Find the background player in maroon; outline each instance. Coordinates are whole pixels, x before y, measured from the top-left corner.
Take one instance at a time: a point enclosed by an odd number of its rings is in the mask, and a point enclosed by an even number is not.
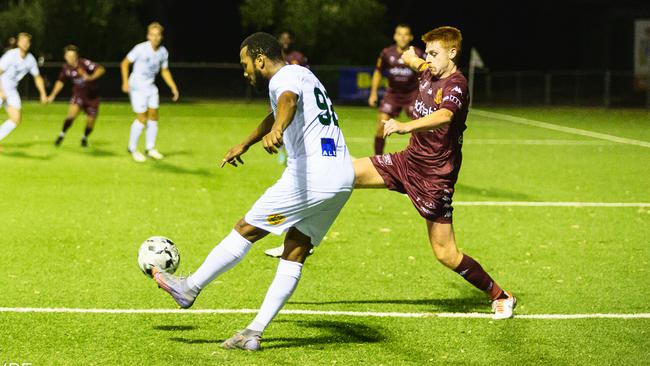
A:
[[[58,147],[62,142],[68,129],[70,128],[82,108],[87,116],[87,121],[84,135],[81,141],[81,146],[86,147],[88,143],[88,137],[92,131],[97,117],[100,100],[99,89],[96,80],[102,76],[105,72],[105,67],[87,59],[79,57],[78,48],[73,45],[69,45],[64,48],[64,56],[65,62],[62,67],[59,77],[47,99],[50,104],[53,101],[62,89],[66,80],[72,81],[72,96],[70,100],[70,106],[61,131],[54,144]]]
[[[379,107],[374,144],[374,151],[377,156],[383,154],[385,141],[383,122],[389,119],[398,117],[403,109],[409,115],[413,100],[416,96],[418,89],[418,79],[416,74],[401,58],[402,53],[408,50],[413,37],[410,26],[402,23],[395,28],[394,38],[395,44],[385,48],[380,53],[372,79],[368,104],[373,107],[377,105],[378,97],[378,89],[384,73],[388,79],[388,88],[385,92]],[[422,57],[424,52],[418,48],[414,48],[417,56]]]
[[[491,298],[495,319],[504,319],[512,316],[516,301],[514,296],[500,287],[475,260],[458,250],[452,224],[452,198],[462,159],[461,151],[463,132],[466,128],[469,99],[467,81],[456,65],[461,49],[462,36],[458,29],[451,27],[439,27],[425,34],[422,39],[426,44],[426,61],[418,57],[413,47],[402,54],[403,62],[418,72],[419,80],[418,96],[413,105],[412,121],[404,123],[391,119],[384,122],[383,135],[412,133],[407,149],[397,153],[355,160],[355,188],[386,188],[407,194],[420,214],[426,221],[431,246],[436,257],[442,264],[455,271]]]
[[[299,65],[305,67],[309,67],[307,57],[300,51],[294,48],[295,41],[295,37],[288,31],[284,31],[278,36],[278,40],[282,47],[283,55],[286,63],[293,65]]]

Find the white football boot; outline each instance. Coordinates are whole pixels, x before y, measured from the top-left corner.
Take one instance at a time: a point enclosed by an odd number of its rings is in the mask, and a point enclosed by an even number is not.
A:
[[[164,155],[163,155],[155,149],[150,149],[146,151],[147,156],[148,156],[154,159],[155,160],[162,160],[164,157]]]
[[[268,256],[276,258],[280,258],[282,255],[284,251],[284,244],[281,245],[277,247],[268,249],[263,252]],[[310,250],[308,255],[312,255],[314,252],[314,248],[310,249]]]
[[[135,151],[130,151],[130,153],[132,157],[135,162],[141,163],[146,161],[146,157],[140,152],[137,150],[133,150]]]
[[[501,320],[511,318],[513,317],[513,313],[517,303],[516,297],[511,293],[504,290],[504,291],[508,296],[508,298],[502,299],[497,299],[492,302],[492,309],[494,313],[492,320]]]

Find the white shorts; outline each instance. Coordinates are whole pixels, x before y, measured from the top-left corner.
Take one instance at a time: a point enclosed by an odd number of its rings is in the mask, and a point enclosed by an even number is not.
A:
[[[19,94],[16,88],[3,88],[3,91],[6,97],[6,104],[7,106],[19,109],[21,109],[21,99]],[[0,100],[0,107],[2,106],[3,102],[5,102],[4,100]]]
[[[311,244],[317,246],[326,234],[350,196],[352,191],[343,191],[332,193],[315,192],[297,188],[281,180],[272,186],[257,200],[244,219],[247,223],[276,235],[280,235],[293,227],[311,238]]]
[[[159,96],[157,87],[154,86],[153,88],[141,89],[132,89],[129,91],[129,95],[132,108],[135,113],[145,113],[149,109],[159,109]]]

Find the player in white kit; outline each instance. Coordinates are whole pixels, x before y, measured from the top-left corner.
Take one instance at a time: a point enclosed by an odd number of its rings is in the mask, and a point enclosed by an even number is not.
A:
[[[275,275],[256,318],[243,330],[224,342],[222,346],[228,349],[258,350],[264,330],[290,297],[297,285],[309,250],[320,243],[351,194],[354,178],[353,164],[342,133],[338,126],[338,118],[323,86],[310,70],[301,66],[284,64],[280,43],[271,35],[266,33],[255,33],[244,40],[239,51],[245,76],[253,86],[258,87],[268,81],[272,111],[244,141],[229,150],[222,161],[222,168],[227,162],[235,167],[243,163],[241,156],[254,144],[262,140],[266,152],[277,153],[278,147],[285,145],[288,157],[287,166],[280,179],[264,193],[222,242],[214,248],[197,271],[186,279],[153,269],[154,278],[160,287],[169,293],[182,308],[190,308],[200,291],[218,276],[235,266],[246,254],[254,243],[270,233],[278,235],[286,232],[284,251]]]
[[[32,54],[28,52],[31,45],[31,35],[27,33],[19,33],[17,37],[17,47],[6,52],[0,59],[0,105],[6,102],[6,110],[9,118],[0,126],[0,142],[14,130],[21,121],[21,98],[16,88],[21,79],[29,72],[33,76],[35,84],[40,94],[41,103],[47,103],[47,98],[43,79],[40,74],[36,60]]]
[[[159,23],[155,22],[149,25],[147,35],[148,40],[135,46],[127,55],[121,63],[122,85],[122,91],[129,94],[133,111],[137,114],[131,126],[128,150],[136,162],[144,162],[146,158],[137,148],[139,138],[146,124],[145,141],[145,153],[150,157],[157,160],[163,159],[163,155],[157,151],[155,147],[158,125],[159,93],[154,80],[159,71],[163,79],[172,91],[172,101],[177,101],[179,97],[178,89],[168,68],[168,52],[165,47],[161,45],[163,28]],[[132,72],[129,77],[129,65],[134,64]]]

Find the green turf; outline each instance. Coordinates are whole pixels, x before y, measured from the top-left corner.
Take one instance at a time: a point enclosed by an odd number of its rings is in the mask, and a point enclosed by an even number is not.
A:
[[[162,105],[158,149],[168,157],[162,162],[133,163],[125,150],[132,116],[128,104],[102,104],[98,126],[86,151],[78,146],[84,120],[79,119],[60,148],[52,146],[67,107],[64,103],[44,106],[26,103],[23,124],[4,142],[0,160],[0,244],[3,261],[0,273],[0,307],[61,307],[123,309],[174,308],[172,301],[138,270],[136,259],[138,244],[153,234],[174,238],[182,253],[181,273],[194,270],[262,192],[278,178],[283,168],[259,146],[244,155],[244,168],[217,167],[225,151],[247,134],[269,109],[265,104],[226,103]],[[0,313],[0,363],[68,364],[412,364],[435,363],[468,364],[646,364],[650,362],[650,319],[514,320],[494,323],[486,319],[407,319],[334,316],[280,315],[265,333],[265,351],[255,354],[222,351],[218,343],[248,323],[253,315],[144,315]],[[456,206],[454,223],[461,248],[476,258],[505,287],[517,293],[520,301],[518,314],[649,313],[650,208],[596,208]],[[316,254],[307,261],[300,285],[286,309],[412,312],[490,312],[483,295],[436,262],[428,246],[425,225],[406,197],[390,191],[356,191]],[[650,149],[469,115],[463,166],[454,199],[458,201],[527,201],[650,202]],[[195,305],[195,309],[258,308],[275,271],[276,261],[263,256],[263,250],[280,242],[276,236],[261,240],[242,263],[206,288]],[[650,122],[646,110],[554,109],[497,109],[493,111],[650,142]],[[371,153],[375,111],[368,108],[342,107],[336,108],[353,156],[360,157]],[[585,144],[523,145],[518,140],[577,141]],[[406,137],[390,138],[388,148],[395,151],[406,145]]]

